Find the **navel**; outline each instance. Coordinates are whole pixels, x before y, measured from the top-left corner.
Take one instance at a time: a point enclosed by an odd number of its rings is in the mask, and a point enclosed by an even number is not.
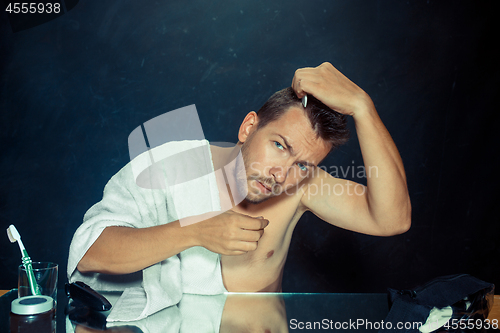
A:
[[[272,255],[273,257],[274,251],[274,250],[272,250],[268,252],[267,255],[267,259],[269,259]]]

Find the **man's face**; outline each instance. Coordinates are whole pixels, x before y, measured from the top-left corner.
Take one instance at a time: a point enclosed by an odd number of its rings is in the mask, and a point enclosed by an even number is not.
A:
[[[248,189],[246,200],[252,203],[259,203],[278,195],[298,184],[312,172],[314,168],[330,151],[330,144],[319,138],[313,129],[304,111],[297,107],[292,107],[277,120],[269,123],[258,131],[256,125],[252,126],[242,146],[242,154],[245,165]]]

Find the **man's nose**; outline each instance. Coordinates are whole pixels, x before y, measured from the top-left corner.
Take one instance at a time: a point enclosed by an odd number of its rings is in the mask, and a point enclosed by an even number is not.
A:
[[[290,166],[286,165],[282,166],[277,166],[273,167],[270,171],[271,175],[273,176],[276,183],[282,183],[286,180]]]

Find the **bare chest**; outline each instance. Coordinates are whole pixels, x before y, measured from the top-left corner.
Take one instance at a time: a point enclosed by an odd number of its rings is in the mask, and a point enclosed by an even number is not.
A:
[[[281,274],[285,263],[288,250],[294,227],[302,214],[298,209],[298,205],[300,198],[293,196],[282,197],[280,196],[269,200],[264,203],[250,207],[250,209],[241,209],[237,207],[234,210],[240,213],[255,217],[262,216],[269,220],[269,225],[264,229],[264,233],[258,243],[257,249],[242,255],[234,256],[221,256],[221,262],[223,279],[227,289],[230,291],[258,291],[263,290],[279,280],[279,286],[281,283]],[[272,288],[270,289],[279,289],[280,287]]]

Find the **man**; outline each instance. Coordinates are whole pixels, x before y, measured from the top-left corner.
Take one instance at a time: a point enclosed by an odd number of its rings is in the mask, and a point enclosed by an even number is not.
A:
[[[315,68],[304,68],[296,71],[290,88],[274,95],[267,104],[287,104],[271,116],[258,115],[254,111],[247,114],[240,127],[238,137],[245,165],[248,191],[246,199],[231,210],[197,223],[182,227],[178,221],[145,228],[129,228],[121,226],[106,227],[79,262],[77,268],[82,273],[98,272],[108,274],[126,274],[139,271],[193,247],[200,246],[220,255],[220,264],[224,286],[229,291],[280,291],[283,268],[293,230],[301,215],[308,210],[327,222],[343,228],[371,235],[388,236],[406,232],[410,226],[411,210],[403,164],[394,143],[379,117],[369,96],[330,64],[325,63]],[[336,145],[345,141],[345,118],[341,115],[351,115],[354,120],[366,170],[376,170],[373,174],[367,173],[367,186],[332,177],[317,166]],[[340,133],[316,123],[313,127],[317,113],[309,112],[301,105],[300,99],[307,94],[313,104],[309,108],[322,106],[338,112],[328,111]],[[215,167],[226,162],[233,154],[232,150],[210,147]]]

